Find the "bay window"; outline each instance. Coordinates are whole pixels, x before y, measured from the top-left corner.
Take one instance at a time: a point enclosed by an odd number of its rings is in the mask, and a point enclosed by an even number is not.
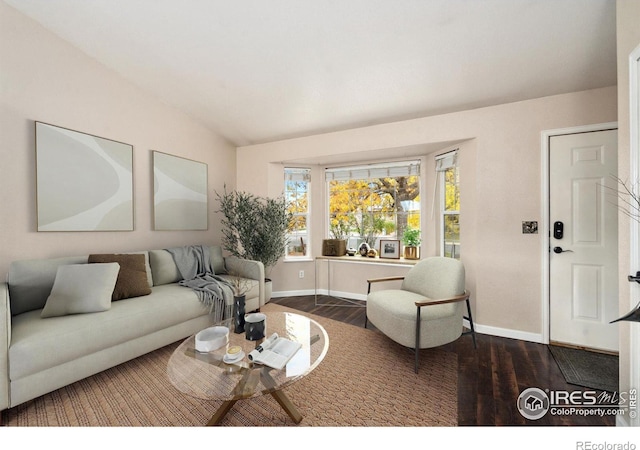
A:
[[[401,239],[403,233],[408,227],[420,229],[420,161],[404,161],[368,165],[332,168],[326,169],[325,174],[328,193],[328,206],[327,219],[328,233],[331,238],[347,240],[347,247],[357,248],[361,243],[366,242],[373,248],[378,249],[380,238]]]

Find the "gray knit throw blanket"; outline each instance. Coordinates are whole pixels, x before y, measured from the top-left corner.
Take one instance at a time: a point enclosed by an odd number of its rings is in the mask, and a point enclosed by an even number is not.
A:
[[[200,245],[166,248],[172,256],[183,279],[178,283],[182,286],[188,287],[194,290],[200,301],[209,307],[209,311],[213,316],[215,322],[219,322],[232,316],[233,302],[226,303],[224,289],[228,288],[230,297],[232,293],[232,286],[230,282],[216,275],[211,263],[209,247]]]

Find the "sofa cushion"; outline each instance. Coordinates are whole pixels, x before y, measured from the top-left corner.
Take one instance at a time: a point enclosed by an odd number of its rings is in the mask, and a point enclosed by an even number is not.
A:
[[[209,308],[200,301],[192,289],[174,284],[153,287],[152,295],[133,298],[123,301],[114,302],[108,311],[92,314],[81,314],[41,319],[39,311],[32,311],[14,317],[12,325],[12,342],[9,350],[10,370],[10,378],[14,380],[51,368],[113,346],[136,339],[204,315],[208,315]]]
[[[143,254],[91,254],[88,259],[88,263],[107,263],[114,262],[119,264],[120,268],[115,287],[112,294],[112,301],[147,295],[151,294],[151,289],[149,286],[145,264],[145,258]]]
[[[41,313],[41,318],[106,311],[111,307],[111,298],[117,279],[120,266],[116,263],[105,263],[103,264],[83,264],[65,265],[58,267],[52,290]]]
[[[57,272],[58,267],[62,265],[77,264],[87,263],[87,256],[79,256],[75,257],[70,257],[46,259],[24,260],[15,261],[11,263],[7,279],[9,286],[11,309],[11,314],[14,316],[26,312],[36,310],[41,310],[44,306],[51,291]]]

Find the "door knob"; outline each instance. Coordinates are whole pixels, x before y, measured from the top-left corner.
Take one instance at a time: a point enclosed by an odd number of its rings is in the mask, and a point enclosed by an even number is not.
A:
[[[565,252],[572,252],[572,250],[564,250],[560,247],[558,246],[553,248],[554,253],[559,254]]]
[[[634,282],[640,283],[640,272],[636,272],[636,274],[635,276],[629,275],[628,277],[628,281],[630,282]]]

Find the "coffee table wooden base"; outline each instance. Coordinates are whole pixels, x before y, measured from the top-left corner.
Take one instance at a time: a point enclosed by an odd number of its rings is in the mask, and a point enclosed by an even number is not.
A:
[[[296,424],[300,423],[303,417],[292,402],[283,392],[278,390],[270,393],[272,396]],[[224,402],[218,409],[208,422],[206,426],[217,426],[231,409],[238,400],[230,400]]]

